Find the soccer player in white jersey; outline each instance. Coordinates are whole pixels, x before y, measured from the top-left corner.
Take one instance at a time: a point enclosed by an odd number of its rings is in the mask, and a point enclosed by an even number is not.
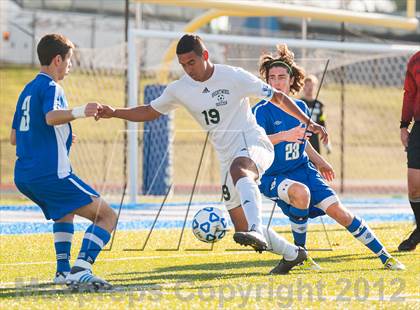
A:
[[[47,219],[52,219],[57,263],[57,268],[54,283],[59,284],[65,283],[74,288],[87,287],[110,289],[111,284],[93,275],[91,271],[93,263],[103,247],[109,240],[116,223],[116,214],[95,190],[81,180],[73,173],[69,158],[69,153],[72,142],[72,129],[70,122],[78,118],[93,117],[97,114],[101,106],[97,103],[89,103],[69,110],[64,91],[58,83],[69,73],[74,45],[70,40],[60,34],[49,34],[42,38],[36,48],[41,65],[40,73],[26,85],[19,97],[14,116],[10,140],[16,147],[17,160],[15,165],[14,180],[19,191],[39,206]],[[86,230],[79,254],[72,268],[70,268],[70,251],[74,230],[73,221],[75,213],[94,222]]]
[[[187,33],[178,42],[176,51],[178,59],[186,74],[178,80],[169,84],[160,97],[152,101],[149,105],[123,109],[117,109],[104,105],[98,116],[104,118],[115,117],[136,122],[151,121],[173,110],[179,105],[184,106],[204,129],[208,131],[220,161],[224,200],[235,228],[234,240],[239,244],[251,246],[258,251],[268,249],[285,256],[283,271],[287,271],[300,261],[306,258],[305,251],[287,242],[270,229],[262,226],[261,211],[261,195],[258,189],[259,178],[271,164],[274,157],[273,146],[260,126],[258,126],[249,106],[248,95],[269,99],[274,96],[284,110],[303,122],[308,123],[312,131],[319,133],[323,140],[327,140],[327,134],[322,126],[316,124],[297,107],[294,101],[281,92],[274,90],[267,84],[250,73],[240,68],[211,63],[209,54],[199,36]]]

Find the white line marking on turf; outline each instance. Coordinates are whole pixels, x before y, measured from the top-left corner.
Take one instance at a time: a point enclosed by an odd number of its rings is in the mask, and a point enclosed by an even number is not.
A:
[[[97,262],[121,261],[142,260],[152,259],[169,258],[197,257],[205,256],[209,256],[210,252],[214,256],[219,256],[243,254],[256,254],[251,250],[249,251],[232,251],[221,253],[212,253],[209,251],[205,253],[195,254],[184,254],[164,256],[160,255],[154,256],[146,256],[132,257],[116,258],[112,258],[98,259]],[[33,265],[41,265],[56,264],[56,261],[45,261],[43,262],[26,262],[8,263],[4,263],[0,264],[0,266],[10,266]]]

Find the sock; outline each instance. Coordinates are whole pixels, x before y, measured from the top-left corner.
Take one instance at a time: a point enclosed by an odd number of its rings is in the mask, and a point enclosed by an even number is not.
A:
[[[94,263],[102,248],[106,245],[110,238],[110,233],[102,228],[93,224],[87,228],[84,236],[79,254],[74,266],[82,269],[91,269],[91,265]]]
[[[263,235],[262,226],[262,222],[261,207],[262,209],[261,195],[258,187],[255,181],[248,177],[243,177],[238,180],[235,187],[239,193],[240,198],[242,207],[244,211],[248,224],[249,230],[254,230]]]
[[[262,227],[264,235],[267,241],[267,250],[271,252],[279,255],[283,255],[286,260],[293,260],[297,258],[298,252],[297,253],[298,247],[290,243],[282,237],[276,233],[273,229],[264,226]]]
[[[382,263],[385,263],[387,259],[392,256],[387,252],[385,248],[377,238],[373,232],[365,222],[361,219],[355,216],[351,224],[346,229],[357,239],[367,247],[374,253],[378,256]]]
[[[69,263],[70,258],[71,246],[72,239],[74,232],[74,226],[72,222],[59,222],[53,224],[54,243],[56,255],[57,265],[57,272],[70,272],[70,261]]]
[[[309,213],[309,209],[299,209],[292,206],[290,206],[289,211],[292,231],[294,239],[295,244],[299,246],[304,247],[306,243],[307,227],[308,217]]]
[[[416,198],[418,199],[410,199],[410,204],[414,214],[417,228],[420,228],[420,198]]]

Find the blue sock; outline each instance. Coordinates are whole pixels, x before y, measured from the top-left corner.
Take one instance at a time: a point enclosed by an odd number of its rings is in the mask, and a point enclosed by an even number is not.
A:
[[[306,243],[307,224],[309,211],[308,209],[299,209],[292,206],[290,206],[289,211],[289,217],[291,222],[291,226],[295,245],[301,246],[304,247]]]
[[[377,238],[376,236],[366,223],[361,219],[355,216],[351,224],[346,229],[357,239],[367,247],[374,253],[378,256],[382,263],[385,263],[388,258],[390,258],[390,254],[386,250],[385,248]]]
[[[86,231],[83,239],[81,248],[77,259],[74,265],[75,266],[81,267],[86,269],[89,266],[94,263],[97,257],[102,249],[108,242],[110,238],[110,233],[102,228],[93,224],[88,227]]]
[[[74,232],[74,226],[72,222],[59,222],[53,224],[54,242],[56,254],[57,266],[57,272],[70,272],[70,265],[69,261],[70,259],[71,245],[72,239]]]

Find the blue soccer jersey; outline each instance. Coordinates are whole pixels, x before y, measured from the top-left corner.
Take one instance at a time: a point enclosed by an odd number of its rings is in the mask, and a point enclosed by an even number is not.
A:
[[[18,100],[14,116],[12,128],[16,130],[16,152],[17,158],[15,168],[15,181],[22,182],[27,182],[39,179],[51,177],[57,177],[61,179],[69,176],[72,170],[69,159],[69,153],[72,141],[72,131],[70,123],[55,126],[51,126],[46,123],[45,117],[48,112],[54,110],[67,109],[68,105],[63,90],[51,77],[44,73],[39,73],[36,78],[26,85]]]
[[[271,135],[283,131],[289,130],[301,124],[299,120],[290,115],[272,103],[263,100],[253,107],[253,112],[259,125],[264,129],[267,135]],[[303,143],[281,142],[274,146],[275,152],[275,158],[273,163],[269,169],[265,173],[265,175],[276,175],[288,172],[293,170],[300,166],[309,162],[309,158],[304,150],[307,142]],[[294,99],[301,110],[309,116],[310,115],[308,107],[303,101]]]

